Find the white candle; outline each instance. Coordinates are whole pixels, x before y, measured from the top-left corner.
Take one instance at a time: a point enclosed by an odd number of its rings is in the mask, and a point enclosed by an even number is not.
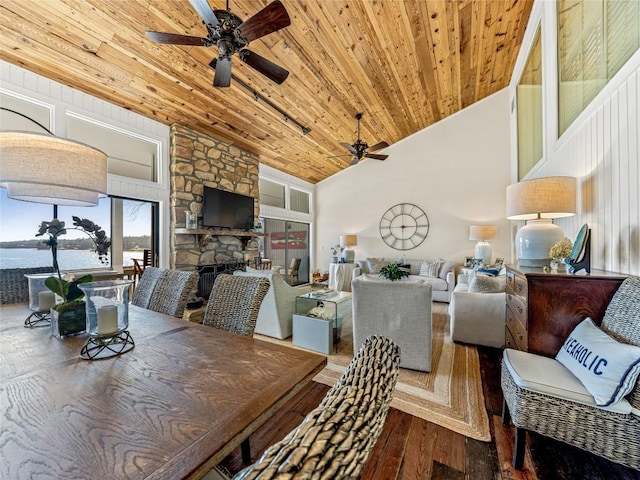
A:
[[[51,309],[55,304],[55,294],[50,291],[40,291],[38,294],[38,307],[39,311],[47,311]]]
[[[98,323],[98,335],[104,335],[111,334],[117,332],[118,328],[118,311],[116,305],[106,305],[97,309]]]

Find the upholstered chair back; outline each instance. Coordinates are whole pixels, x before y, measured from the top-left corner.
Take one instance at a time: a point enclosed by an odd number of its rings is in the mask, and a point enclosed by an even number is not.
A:
[[[149,308],[149,306],[153,292],[158,280],[164,270],[156,267],[146,267],[144,270],[140,278],[136,283],[133,298],[131,304],[144,308]]]
[[[222,274],[217,276],[208,301],[203,320],[203,324],[229,331],[246,336],[253,336],[257,319],[263,299],[269,289],[270,283],[267,278],[259,277]]]
[[[365,340],[359,351],[336,384],[328,392],[317,408],[311,411],[297,428],[290,432],[284,439],[268,448],[256,462],[235,476],[233,480],[295,478],[305,479],[318,478],[330,478],[334,480],[359,478],[364,465],[383,428],[396,384],[400,361],[400,350],[396,343],[386,337],[372,336]]]
[[[148,308],[154,311],[181,318],[190,295],[196,290],[199,276],[196,271],[185,271],[169,269],[162,269],[161,274],[157,281],[149,302]],[[148,269],[154,267],[146,267],[142,279],[146,274]]]

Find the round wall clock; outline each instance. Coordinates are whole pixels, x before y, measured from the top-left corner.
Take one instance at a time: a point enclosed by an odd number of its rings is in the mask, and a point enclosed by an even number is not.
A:
[[[384,242],[391,247],[397,250],[409,250],[414,248],[421,244],[427,236],[429,231],[429,220],[427,214],[419,207],[413,204],[407,203],[401,203],[390,208],[385,212],[380,221],[379,231]]]

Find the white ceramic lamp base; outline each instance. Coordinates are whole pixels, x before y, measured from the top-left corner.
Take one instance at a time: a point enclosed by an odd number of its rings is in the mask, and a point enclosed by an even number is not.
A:
[[[474,258],[482,259],[485,266],[491,264],[492,253],[492,249],[491,245],[487,242],[480,241],[476,245],[474,251]]]
[[[354,250],[347,248],[345,248],[341,254],[341,258],[344,263],[354,263],[355,258],[355,254]]]
[[[528,267],[542,267],[550,263],[549,251],[553,245],[564,238],[564,232],[560,227],[554,224],[551,219],[539,219],[527,221],[529,222],[517,232],[515,241],[516,255],[519,266]]]

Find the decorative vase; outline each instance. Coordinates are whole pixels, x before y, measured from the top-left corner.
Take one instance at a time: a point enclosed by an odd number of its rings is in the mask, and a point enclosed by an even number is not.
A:
[[[59,304],[50,310],[51,320],[52,335],[59,339],[81,334],[87,331],[87,327],[85,305],[85,301],[75,301],[73,302]]]
[[[338,258],[337,256],[333,256],[332,259],[332,263],[338,263]]]

